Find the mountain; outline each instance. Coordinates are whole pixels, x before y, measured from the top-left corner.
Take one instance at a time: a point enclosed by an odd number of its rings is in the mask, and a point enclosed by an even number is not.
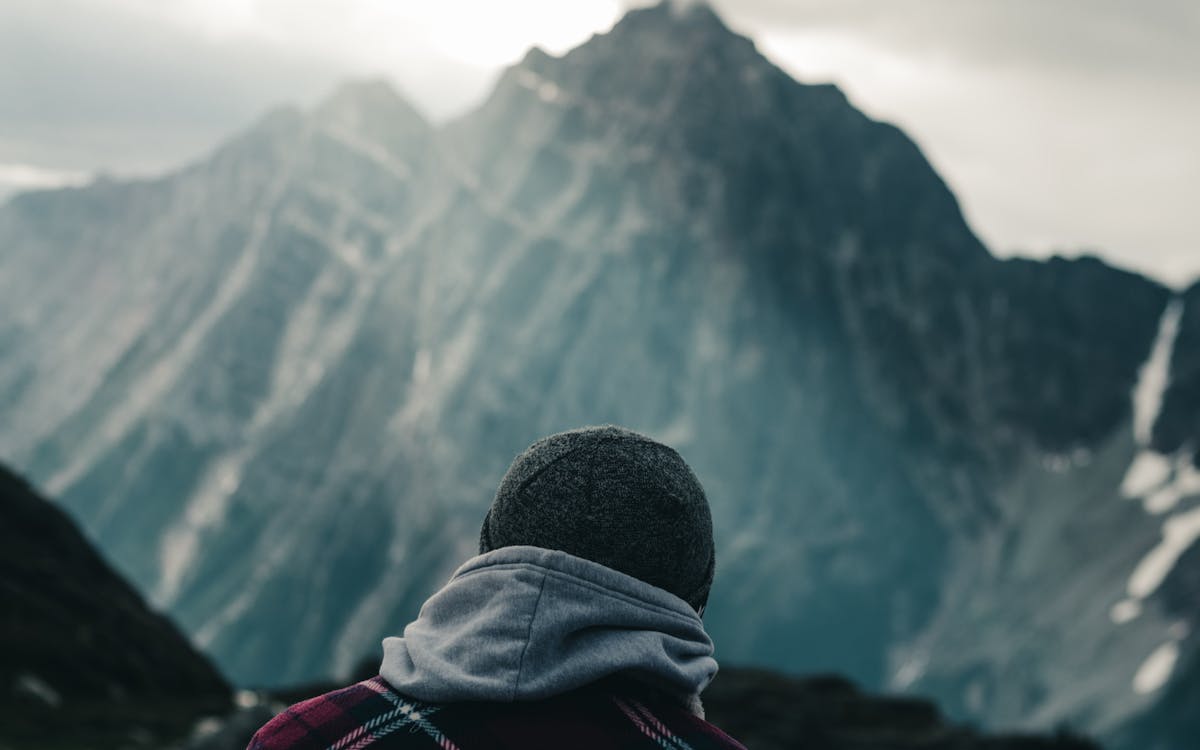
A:
[[[0,692],[0,745],[6,748],[151,747],[187,734],[201,716],[225,714],[231,707],[231,691],[222,677],[167,619],[149,609],[142,599],[91,547],[71,520],[32,491],[22,480],[0,466],[0,612]]]
[[[381,82],[350,84],[310,111],[278,110],[206,159],[161,178],[18,195],[0,209],[0,452],[64,503],[126,575],[170,612],[238,685],[275,686],[346,672],[381,636],[398,631],[459,562],[474,553],[480,520],[510,459],[538,436],[587,423],[618,422],[676,445],[708,488],[718,539],[718,578],[706,617],[723,659],[795,671],[845,671],[864,685],[933,694],[953,716],[1008,729],[1069,726],[1113,734],[1172,690],[1173,667],[1195,662],[1200,610],[1169,605],[1162,581],[1199,563],[1184,554],[1199,534],[1195,449],[1200,443],[1200,292],[1180,293],[1093,259],[996,260],[969,229],[951,192],[901,130],[862,115],[835,86],[796,83],[702,5],[635,9],[612,29],[560,58],[533,49],[474,113],[436,129]]]

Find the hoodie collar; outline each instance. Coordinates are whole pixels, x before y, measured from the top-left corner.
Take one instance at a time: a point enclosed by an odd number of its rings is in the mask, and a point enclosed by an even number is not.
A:
[[[555,550],[520,546],[499,548],[466,561],[443,588],[427,600],[416,619],[404,629],[403,637],[386,638],[380,675],[398,691],[429,702],[540,700],[616,675],[632,677],[669,693],[696,710],[699,695],[718,671],[711,642],[697,613],[682,599],[662,589],[596,563]]]

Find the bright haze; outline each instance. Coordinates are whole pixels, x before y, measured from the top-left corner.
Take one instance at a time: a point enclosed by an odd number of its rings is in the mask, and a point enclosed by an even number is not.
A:
[[[769,58],[803,82],[835,81],[868,115],[896,123],[916,140],[958,196],[972,226],[996,253],[1040,256],[1088,252],[1179,286],[1200,277],[1200,224],[1193,204],[1200,190],[1200,44],[1200,5],[1190,0],[905,0],[714,0],[713,5],[733,28],[752,37]],[[435,121],[463,112],[484,97],[499,71],[535,44],[556,55],[611,27],[629,4],[615,0],[515,0],[504,3],[463,0],[397,3],[390,0],[58,0],[4,0],[0,10],[0,193],[85,181],[98,172],[126,175],[154,174],[197,158],[271,107],[283,103],[309,104],[343,78],[382,74]]]

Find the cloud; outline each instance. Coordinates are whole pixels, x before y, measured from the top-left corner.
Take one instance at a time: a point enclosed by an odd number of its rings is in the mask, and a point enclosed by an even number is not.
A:
[[[0,203],[14,193],[24,191],[82,185],[89,181],[91,175],[87,172],[64,170],[52,170],[32,165],[22,164],[0,163]]]
[[[1200,46],[1193,43],[1200,33],[1200,6],[1191,0],[1145,0],[1134,5],[1122,0],[928,0],[718,0],[715,4],[734,24],[760,31],[844,30],[893,50],[978,64],[1072,69],[1094,73],[1105,71],[1196,79],[1200,74]]]
[[[121,173],[157,172],[196,158],[279,103],[310,104],[345,78],[384,75],[433,119],[443,119],[463,111],[483,97],[503,65],[519,58],[533,42],[553,51],[564,51],[614,23],[620,9],[616,0],[518,0],[500,5],[454,0],[429,5],[382,0],[298,3],[288,0],[57,0],[53,5],[37,0],[6,0],[0,4],[0,45],[6,63],[0,67],[0,162],[36,164],[49,169],[105,170]]]
[[[83,0],[61,0],[52,7],[35,1],[11,0],[0,5],[0,49],[4,49],[5,65],[0,66],[0,162],[30,163],[53,169],[111,169],[126,172],[165,168],[208,148],[216,139],[247,124],[270,106],[289,100],[308,99],[331,86],[341,72],[325,61],[304,59],[270,47],[202,38],[120,8],[103,8]]]
[[[912,135],[959,196],[970,221],[989,245],[1003,252],[1092,249],[1111,259],[1181,283],[1200,271],[1199,235],[1190,204],[1200,177],[1200,150],[1193,145],[1200,121],[1200,5],[1189,0],[886,0],[713,0],[732,27],[752,36],[771,58],[802,81],[835,81],[870,115],[897,123]],[[49,172],[159,172],[200,156],[280,102],[310,104],[345,77],[383,74],[434,119],[461,112],[484,96],[500,67],[534,43],[559,53],[612,24],[625,0],[516,0],[502,4],[458,0],[424,3],[365,0],[297,3],[290,0],[6,0],[0,6],[0,164],[30,165]]]

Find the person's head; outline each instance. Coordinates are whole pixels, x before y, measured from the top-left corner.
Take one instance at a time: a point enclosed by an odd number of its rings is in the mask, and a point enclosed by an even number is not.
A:
[[[607,566],[672,593],[702,613],[713,580],[715,561],[711,516],[707,500],[699,481],[676,451],[643,435],[613,425],[562,432],[539,440],[517,457],[505,474],[481,528],[480,554],[505,546],[526,545],[557,550]]]

